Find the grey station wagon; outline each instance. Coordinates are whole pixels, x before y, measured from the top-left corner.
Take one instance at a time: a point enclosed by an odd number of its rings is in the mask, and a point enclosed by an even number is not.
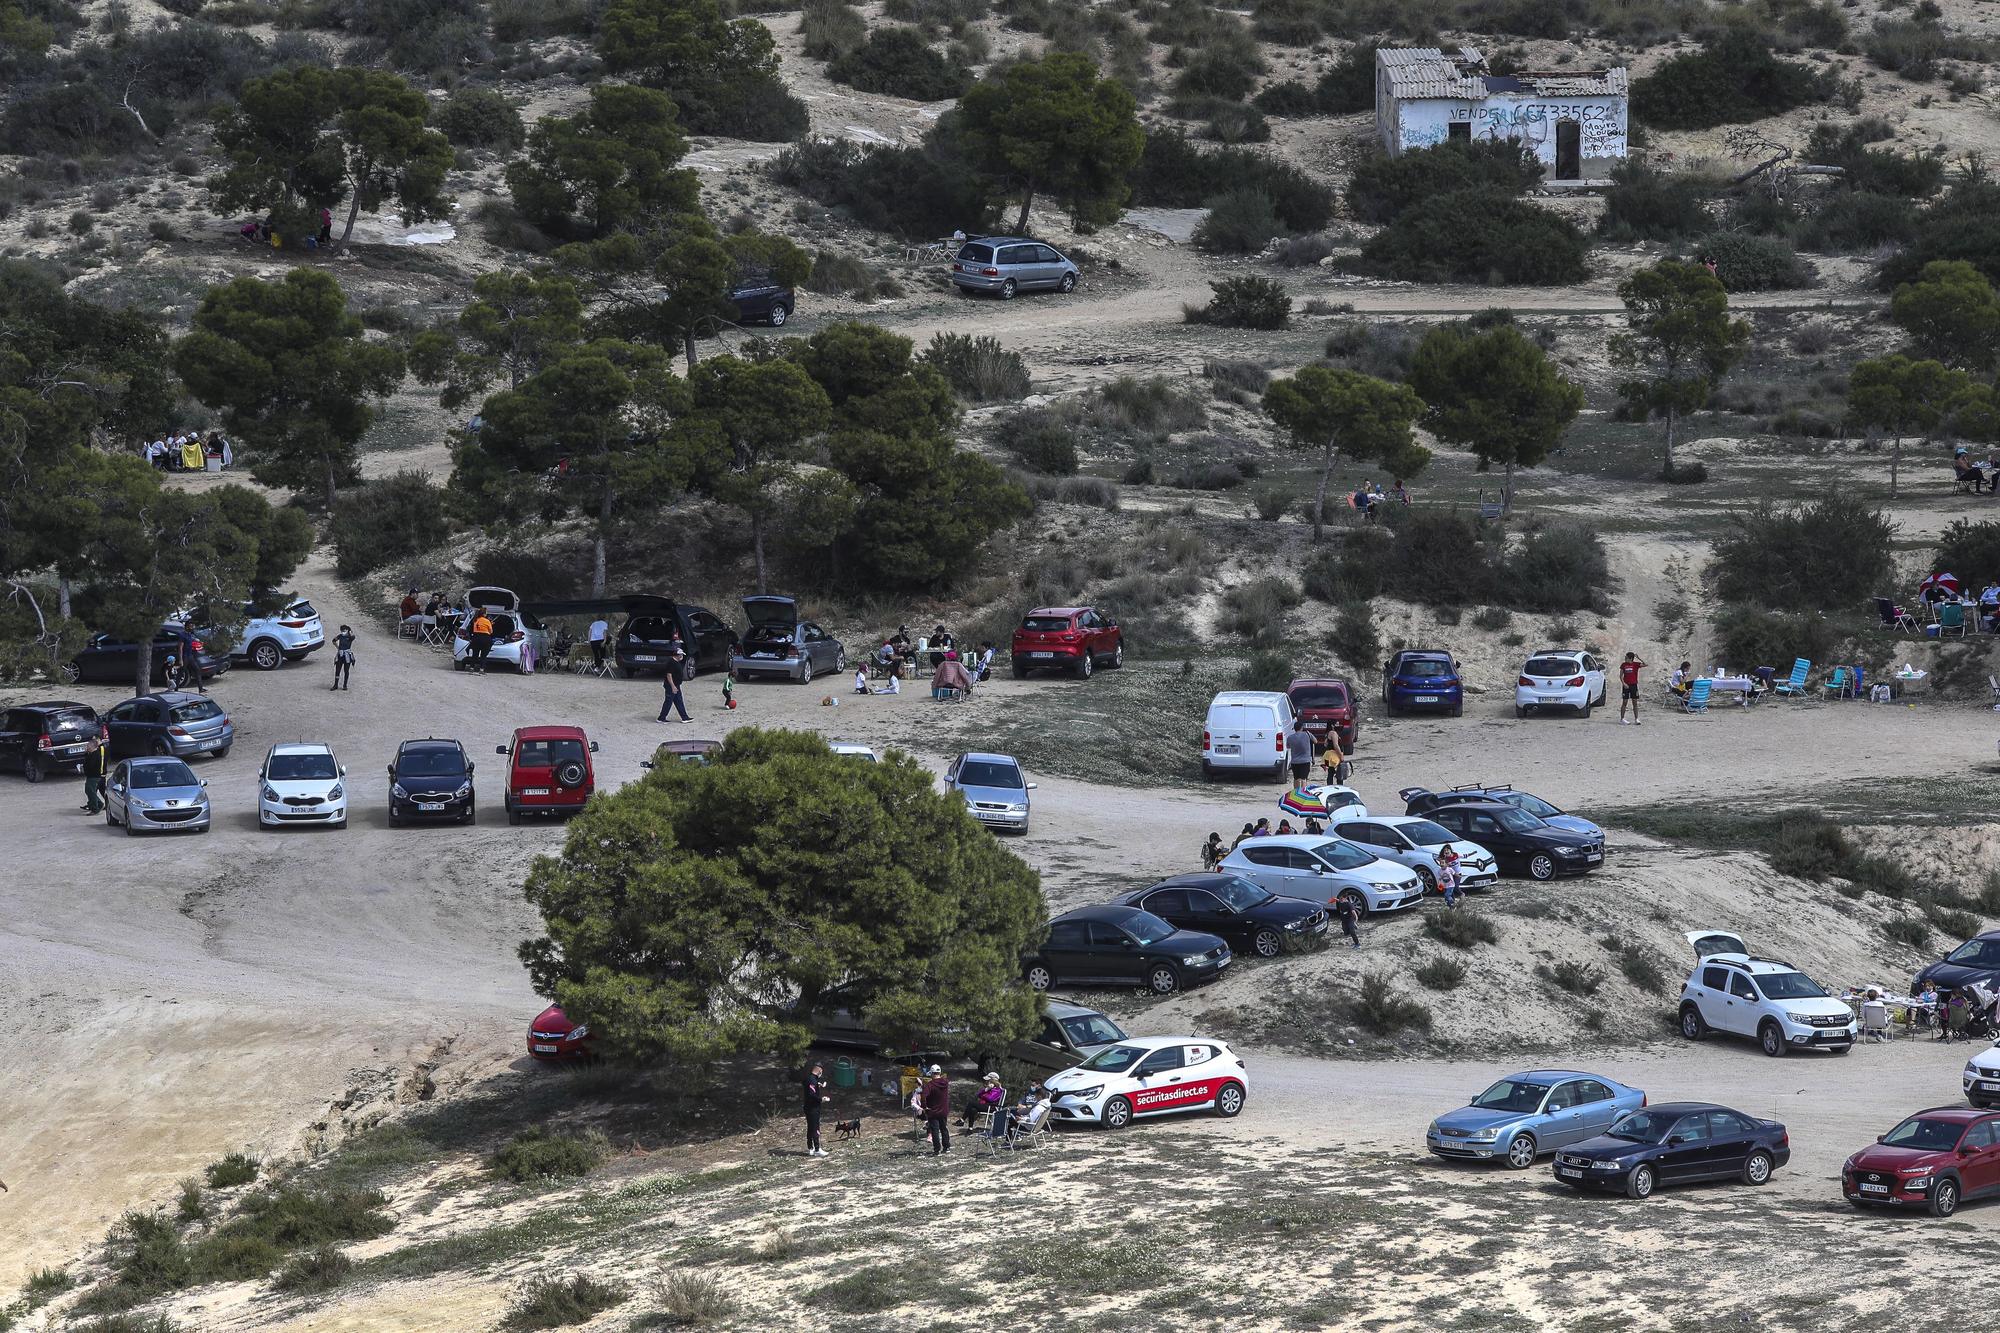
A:
[[[1010,300],[1019,290],[1052,289],[1067,293],[1075,289],[1080,275],[1076,265],[1058,251],[1045,244],[1014,237],[984,237],[965,242],[952,265],[951,281],[966,293],[989,292]]]

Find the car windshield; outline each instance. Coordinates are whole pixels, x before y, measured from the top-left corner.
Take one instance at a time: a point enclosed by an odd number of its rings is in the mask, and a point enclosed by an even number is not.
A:
[[[1405,660],[1400,668],[1398,674],[1406,677],[1421,678],[1442,677],[1450,674],[1451,668],[1447,662],[1434,659]]]
[[[170,719],[176,723],[203,722],[224,716],[220,707],[210,700],[203,699],[176,705],[170,710]]]
[[[1070,1042],[1079,1047],[1099,1045],[1124,1041],[1127,1035],[1109,1018],[1099,1013],[1062,1019],[1061,1025]]]
[[[1970,940],[1949,954],[1944,961],[1970,966],[2000,968],[2000,938]]]
[[[1275,895],[1250,883],[1243,878],[1232,877],[1203,885],[1228,907],[1237,912],[1246,911],[1270,900]]]
[[[1139,945],[1151,945],[1174,933],[1174,928],[1164,920],[1148,912],[1137,911],[1122,923],[1122,928],[1136,939]]]
[[[1063,632],[1071,627],[1068,617],[1045,617],[1028,617],[1023,620],[1021,629],[1028,632],[1043,633]]]
[[[1512,807],[1504,807],[1491,812],[1492,816],[1501,827],[1511,832],[1527,832],[1544,827],[1543,822],[1538,818]]]
[[[1516,793],[1503,799],[1518,809],[1545,820],[1553,816],[1559,815],[1561,811],[1545,800],[1525,793]]]
[[[1344,870],[1356,870],[1375,861],[1373,855],[1345,841],[1333,840],[1318,844],[1311,850],[1335,869]]]
[[[1430,847],[1453,843],[1456,839],[1451,833],[1440,825],[1428,820],[1417,820],[1394,827],[1418,846]]]
[[[1964,1126],[1954,1121],[1912,1117],[1892,1129],[1882,1140],[1883,1144],[1920,1150],[1947,1151],[1955,1147],[1960,1139]]]
[[[279,753],[271,756],[267,769],[267,778],[277,781],[331,779],[338,777],[337,764],[330,753]]]
[[[1576,674],[1580,669],[1574,661],[1553,657],[1538,657],[1529,660],[1523,669],[1523,674],[1533,677],[1566,677]]]
[[[1025,784],[1018,766],[1011,763],[982,760],[966,760],[959,768],[957,781],[962,786],[1022,789]]]
[[[583,760],[585,753],[584,743],[578,739],[527,740],[520,743],[517,753],[517,764],[522,767],[551,767],[565,762]]]
[[[1341,686],[1296,687],[1291,693],[1291,701],[1295,709],[1336,709],[1345,707],[1348,702],[1346,690]]]
[[[1627,1115],[1617,1121],[1608,1132],[1611,1137],[1642,1143],[1660,1143],[1681,1117],[1681,1113],[1660,1113],[1648,1111],[1638,1111]]]
[[[406,777],[437,777],[459,775],[465,770],[461,752],[455,749],[424,748],[403,751],[399,764],[399,773]]]
[[[1097,1052],[1082,1064],[1080,1068],[1097,1072],[1122,1072],[1137,1062],[1146,1053],[1142,1048],[1128,1045],[1114,1045]]]
[[[198,781],[186,763],[176,762],[134,766],[130,772],[130,786],[135,789],[148,789],[190,787],[197,785]]]
[[[1547,1091],[1547,1085],[1503,1078],[1474,1099],[1472,1105],[1477,1108],[1527,1113],[1538,1110]]]
[[[1758,988],[1767,999],[1776,1000],[1814,998],[1824,998],[1828,994],[1820,986],[1802,973],[1790,972],[1756,976],[1754,980]]]
[[[976,243],[969,243],[962,247],[957,258],[962,261],[983,264],[991,262],[993,258],[993,251],[990,246]]]

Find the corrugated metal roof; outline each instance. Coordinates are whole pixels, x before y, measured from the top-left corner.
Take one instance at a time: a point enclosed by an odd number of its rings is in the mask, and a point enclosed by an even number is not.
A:
[[[1550,97],[1624,95],[1628,89],[1627,72],[1622,66],[1600,71],[1554,72],[1519,72],[1508,77],[1521,85],[1519,91],[1491,88],[1485,58],[1477,48],[1463,47],[1450,56],[1438,48],[1379,49],[1376,56],[1378,68],[1387,72],[1390,95],[1402,100],[1433,98],[1480,101],[1496,95]]]

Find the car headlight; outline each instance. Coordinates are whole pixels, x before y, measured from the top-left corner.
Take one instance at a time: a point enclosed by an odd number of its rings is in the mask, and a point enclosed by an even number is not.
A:
[[[468,780],[458,788],[454,795],[457,798],[464,798],[470,795],[472,791],[472,783]]]
[[[407,799],[409,794],[400,782],[392,782],[392,796],[397,799]]]
[[[1104,1091],[1104,1085],[1100,1084],[1056,1094],[1060,1096],[1071,1096],[1083,1101],[1095,1100]]]
[[[272,803],[276,803],[281,799],[275,789],[267,784],[262,789],[261,796],[264,801]]]
[[[590,1031],[588,1025],[584,1024],[576,1027],[566,1034],[566,1040],[577,1041],[588,1037]]]
[[[1193,955],[1183,956],[1180,961],[1185,966],[1196,966],[1204,961],[1204,955]]]
[[[1803,1026],[1813,1026],[1813,1020],[1811,1015],[1791,1011],[1787,1011],[1785,1017],[1792,1023]]]
[[[1582,848],[1571,846],[1559,846],[1554,849],[1557,855],[1572,857],[1583,855],[1584,853]]]
[[[1283,928],[1287,930],[1297,931],[1303,929],[1306,924],[1304,918],[1286,923]]]
[[[129,805],[133,808],[142,810],[150,808],[147,801],[134,797],[129,799]]]
[[[1621,1165],[1620,1161],[1614,1160],[1599,1160],[1591,1162],[1590,1169],[1601,1171],[1613,1171],[1619,1169]]]
[[[1500,1131],[1496,1127],[1473,1132],[1467,1136],[1468,1140],[1489,1142],[1498,1139]]]
[[[343,799],[345,794],[343,784],[337,783],[329,791],[327,799],[337,801]]]

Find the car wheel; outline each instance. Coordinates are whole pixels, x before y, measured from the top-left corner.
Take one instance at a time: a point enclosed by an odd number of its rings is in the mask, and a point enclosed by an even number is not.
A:
[[[636,675],[636,668],[626,667],[621,668],[624,678],[628,679],[633,679]]]
[[[1108,664],[1111,668],[1115,669],[1122,668],[1122,640],[1114,649]]]
[[[1462,717],[1463,709],[1462,699],[1452,704],[1450,715],[1455,718]]]
[[[137,832],[130,817],[128,812],[127,816],[122,822],[123,829],[127,836],[137,836]]]
[[[522,821],[522,816],[520,811],[510,805],[507,809],[508,821],[511,826],[519,826]]]
[[[1130,1102],[1122,1096],[1114,1096],[1105,1105],[1102,1115],[1102,1125],[1108,1129],[1122,1129],[1128,1126],[1132,1117],[1132,1110]]]
[[[1526,707],[1516,703],[1514,710],[1517,720],[1525,718],[1527,711]]]
[[[772,327],[782,327],[786,323],[790,313],[788,307],[781,302],[774,305],[770,310],[769,320]]]
[[[999,291],[1000,300],[1012,300],[1016,293],[1017,287],[1016,281],[1010,278],[1004,281]]]
[[[388,822],[391,828],[399,827],[402,820],[393,806],[388,809]]]
[[[1367,904],[1364,895],[1358,890],[1349,888],[1341,891],[1338,897],[1352,906],[1358,917],[1366,914]]]
[[[1759,1027],[1758,1032],[1760,1047],[1767,1056],[1780,1057],[1785,1054],[1786,1045],[1782,1031],[1776,1022],[1768,1020]]]
[[[24,761],[23,768],[24,779],[31,784],[37,784],[41,782],[45,775],[43,768],[39,760],[31,757]]]
[[[1932,1188],[1928,1209],[1933,1217],[1948,1218],[1954,1214],[1959,1200],[1959,1189],[1957,1182],[1947,1177],[1938,1181]]]
[[[465,825],[471,825],[476,824],[476,807],[469,803],[459,822]]]
[[[1852,1046],[1831,1047],[1829,1049],[1831,1054],[1838,1056],[1845,1056],[1852,1050]]]
[[[1697,1007],[1691,1003],[1682,1007],[1680,1014],[1680,1031],[1684,1038],[1690,1041],[1699,1041],[1704,1039],[1708,1033],[1708,1028]]]
[[[1428,867],[1418,866],[1414,869],[1422,885],[1423,892],[1427,895],[1437,892],[1437,881],[1436,876]]]
[[[844,673],[847,663],[843,649],[836,654],[834,670],[836,674]]]
[[[1852,1207],[1858,1211],[1872,1211],[1873,1205],[1868,1201],[1857,1198],[1850,1198],[1849,1201]]]
[[[1628,1196],[1634,1199],[1646,1199],[1652,1194],[1655,1184],[1654,1168],[1643,1164],[1634,1168],[1628,1178],[1626,1188]]]
[[[1530,1135],[1524,1133],[1516,1136],[1509,1143],[1506,1158],[1507,1166],[1517,1170],[1529,1169],[1534,1163],[1537,1153],[1535,1141]]]
[[[1258,931],[1252,941],[1252,949],[1260,957],[1269,959],[1278,956],[1283,950],[1282,938],[1276,930],[1266,928]]]
[[[1039,992],[1048,990],[1053,985],[1053,975],[1050,969],[1044,965],[1038,964],[1030,966],[1026,971],[1025,980],[1031,989]]]
[[[267,671],[276,669],[283,663],[284,655],[278,644],[267,639],[257,641],[252,647],[249,656],[252,665],[260,670]]]
[[[1234,1081],[1225,1084],[1217,1095],[1215,1108],[1218,1115],[1225,1118],[1232,1118],[1241,1112],[1244,1104],[1245,1094],[1243,1088]]]
[[[1167,964],[1157,964],[1149,970],[1147,978],[1147,988],[1154,994],[1163,996],[1172,994],[1179,989],[1179,975],[1172,966]]]
[[[81,672],[77,665],[73,661],[62,665],[59,669],[59,673],[66,684],[74,684],[80,682]]]
[[[1546,852],[1532,856],[1528,863],[1528,871],[1531,878],[1538,881],[1547,881],[1553,878],[1555,873],[1555,864],[1552,856]]]
[[[1587,698],[1579,711],[1582,717],[1586,720],[1590,718],[1595,707],[1595,703]]]
[[[1064,294],[1068,294],[1074,290],[1077,284],[1077,279],[1075,273],[1065,273],[1058,285],[1058,290]]]
[[[464,671],[467,669],[465,660],[460,658],[455,657],[452,664],[454,671]]]
[[[1025,679],[1028,674],[1028,668],[1020,663],[1014,663],[1011,667],[1011,672],[1014,679],[1019,680]]]
[[[1086,648],[1080,656],[1076,670],[1076,674],[1083,679],[1088,679],[1094,674],[1094,655]]]
[[[171,746],[163,739],[155,739],[150,748],[150,753],[157,757],[167,757],[172,755]]]
[[[1769,1154],[1761,1151],[1751,1153],[1745,1164],[1742,1178],[1744,1183],[1753,1186],[1761,1186],[1769,1182],[1773,1168],[1773,1163]]]

